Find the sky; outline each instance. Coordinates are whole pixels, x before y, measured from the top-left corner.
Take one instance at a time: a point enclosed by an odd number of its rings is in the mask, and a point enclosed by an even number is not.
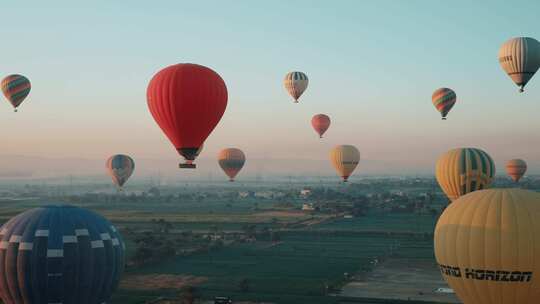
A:
[[[516,5],[503,1],[299,1],[129,1],[98,1],[10,1],[2,4],[0,12],[0,35],[4,38],[0,54],[0,77],[16,72],[25,75],[32,81],[32,92],[16,114],[6,102],[0,104],[0,157],[21,156],[104,160],[115,153],[126,153],[137,159],[170,160],[173,167],[180,158],[148,113],[145,91],[150,78],[160,69],[172,64],[184,62],[198,63],[212,68],[222,76],[228,87],[229,101],[224,117],[206,142],[202,158],[214,159],[219,149],[238,146],[251,159],[328,160],[328,150],[339,144],[352,144],[360,149],[362,160],[390,164],[383,171],[390,173],[396,168],[416,168],[423,172],[433,170],[437,157],[450,148],[470,146],[484,149],[500,164],[511,158],[525,158],[532,170],[540,172],[539,110],[540,80],[535,75],[522,95],[499,66],[497,55],[500,45],[513,36],[528,36],[540,39],[538,21],[539,1],[521,1]],[[299,104],[293,104],[282,84],[285,73],[294,70],[304,71],[311,80]],[[458,102],[444,123],[431,103],[431,93],[441,86],[456,90]],[[324,139],[320,140],[311,128],[310,119],[317,112],[331,115],[332,124]]]

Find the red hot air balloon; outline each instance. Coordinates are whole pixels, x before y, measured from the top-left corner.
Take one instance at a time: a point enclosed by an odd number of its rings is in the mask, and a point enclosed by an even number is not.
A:
[[[147,98],[149,110],[157,123],[177,150],[179,154],[186,159],[186,163],[180,164],[180,168],[195,168],[195,164],[192,163],[195,159],[201,146],[219,122],[225,111],[228,97],[226,85],[222,78],[215,72],[209,68],[195,64],[184,63],[170,66],[163,69],[153,76],[147,90]]]
[[[313,127],[318,134],[319,134],[320,138],[322,138],[322,135],[326,132],[330,125],[330,117],[324,114],[316,114],[318,115],[314,115],[311,121]]]

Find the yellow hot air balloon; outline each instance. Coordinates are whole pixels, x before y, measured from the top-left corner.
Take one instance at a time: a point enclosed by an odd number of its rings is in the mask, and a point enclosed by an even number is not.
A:
[[[525,161],[520,159],[512,159],[507,162],[506,167],[507,174],[511,177],[514,182],[518,182],[525,173],[527,169],[527,165]]]
[[[448,206],[439,219],[435,229],[434,240],[435,256],[443,277],[464,304],[527,304],[540,303],[540,223],[537,219],[540,214],[540,194],[522,189],[490,189],[475,192],[465,195]]]
[[[500,65],[503,69],[520,88],[519,92],[523,92],[525,86],[534,75],[540,66],[540,42],[533,38],[527,37],[516,37],[505,42],[500,48],[498,56]]]
[[[351,145],[340,145],[333,148],[330,153],[330,159],[339,176],[340,175],[345,183],[348,179],[357,166],[360,160],[360,153],[356,147]]]
[[[449,151],[441,156],[438,160],[436,166],[436,178],[440,186],[449,199],[453,201],[459,197],[470,192],[484,189],[489,187],[495,174],[495,166],[491,157],[485,152],[479,149],[473,148],[458,148]]]

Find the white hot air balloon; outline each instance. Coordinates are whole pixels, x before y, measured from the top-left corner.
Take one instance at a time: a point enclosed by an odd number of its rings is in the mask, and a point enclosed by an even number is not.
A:
[[[302,72],[295,71],[287,74],[284,80],[284,85],[289,94],[294,98],[294,102],[298,104],[298,100],[303,93],[306,89],[308,85],[309,80],[306,74]]]
[[[523,92],[525,86],[540,67],[540,42],[533,38],[527,37],[516,37],[505,42],[501,47],[499,51],[499,63],[503,69],[520,88],[519,92]]]

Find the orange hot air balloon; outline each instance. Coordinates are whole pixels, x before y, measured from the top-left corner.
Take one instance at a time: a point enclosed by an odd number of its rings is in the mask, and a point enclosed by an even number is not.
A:
[[[523,176],[525,173],[527,169],[527,165],[525,161],[520,159],[512,159],[507,162],[506,167],[507,174],[511,177],[514,182],[518,182]]]
[[[240,149],[234,148],[228,148],[220,151],[218,155],[218,161],[220,166],[228,177],[230,178],[229,181],[233,182],[235,177],[240,171],[243,167],[245,163],[245,155]]]
[[[180,168],[195,168],[194,161],[201,146],[222,118],[227,105],[228,94],[225,82],[215,71],[201,65],[184,63],[168,66],[154,75],[147,88],[147,98],[149,110],[157,123],[174,146],[180,155],[186,159],[186,163],[180,164]]]
[[[324,114],[318,114],[313,116],[311,122],[313,127],[319,135],[321,139],[323,135],[326,132],[330,125],[331,121],[330,122],[330,117]]]
[[[349,177],[357,166],[360,160],[360,153],[357,148],[351,145],[340,145],[333,148],[330,153],[330,160],[337,172],[342,178],[344,182],[347,182]]]

